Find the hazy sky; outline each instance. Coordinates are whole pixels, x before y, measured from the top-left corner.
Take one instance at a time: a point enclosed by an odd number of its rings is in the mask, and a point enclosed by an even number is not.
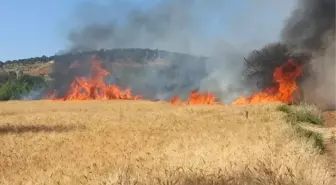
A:
[[[0,33],[0,60],[2,61],[46,55],[52,55],[66,47],[68,30],[76,25],[75,7],[84,2],[92,1],[93,2],[103,3],[109,0],[56,0],[52,1],[34,0],[1,0],[0,7],[0,22],[1,26]],[[276,38],[283,24],[283,19],[288,16],[293,7],[293,0],[285,0],[276,2],[268,0],[222,0],[227,1],[226,5],[230,11],[223,12],[227,17],[227,22],[238,20],[243,22],[241,24],[250,25],[246,28],[252,35],[241,34],[246,32],[246,30],[239,32],[239,26],[235,29],[225,25],[225,21],[219,22],[206,20],[204,23],[211,27],[211,34],[217,34],[221,35],[221,39],[240,38],[241,40],[248,39],[261,39],[259,38],[252,38],[262,34],[265,40],[272,40]],[[142,7],[144,1],[149,5],[157,0],[127,0],[138,4],[136,6]]]

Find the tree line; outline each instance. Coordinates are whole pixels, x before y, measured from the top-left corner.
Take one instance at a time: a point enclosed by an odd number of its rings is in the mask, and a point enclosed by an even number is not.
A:
[[[46,56],[44,55],[40,57],[34,57],[22,59],[14,60],[0,61],[0,67],[7,64],[19,63],[30,64],[38,62],[42,62],[43,63],[51,61],[72,61],[79,60],[82,58],[86,58],[94,55],[95,56],[103,60],[110,61],[114,61],[118,59],[129,59],[138,63],[145,63],[152,60],[157,59],[172,59],[180,61],[187,58],[198,59],[205,59],[205,57],[196,57],[191,55],[165,51],[156,49],[157,50],[134,48],[128,49],[116,49],[104,50],[106,49],[91,51],[76,51],[70,52],[63,54],[59,54],[51,56]]]

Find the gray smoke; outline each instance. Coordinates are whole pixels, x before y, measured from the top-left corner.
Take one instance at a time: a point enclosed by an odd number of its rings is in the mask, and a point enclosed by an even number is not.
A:
[[[207,74],[199,73],[203,69],[196,69],[200,65],[195,65],[191,62],[180,59],[177,73],[163,75],[161,70],[147,69],[137,76],[132,78],[133,84],[128,85],[135,88],[146,85],[148,92],[143,92],[159,99],[165,99],[173,94],[185,96],[191,88],[198,88],[202,91],[213,91],[225,102],[229,103],[238,96],[249,92],[241,82],[242,72],[244,65],[244,58],[252,49],[261,48],[264,44],[276,39],[280,34],[281,26],[280,22],[289,14],[293,5],[293,0],[285,0],[276,2],[267,0],[257,0],[252,3],[247,0],[242,0],[236,3],[229,2],[229,0],[175,0],[141,1],[142,5],[127,1],[115,0],[104,4],[94,3],[84,3],[77,7],[75,14],[78,23],[68,34],[69,46],[68,51],[76,51],[121,48],[149,48],[209,57],[205,65]],[[190,82],[189,88],[177,82],[181,81]],[[176,87],[167,93],[167,87],[172,86],[173,83]],[[175,76],[173,81],[165,76]]]
[[[109,14],[105,15],[108,20],[103,22],[99,20],[86,25],[81,30],[75,30],[69,34],[69,40],[72,45],[72,49],[77,50],[83,50],[115,48],[152,48],[156,46],[161,49],[170,50],[173,48],[179,52],[188,53],[188,49],[192,41],[187,38],[193,37],[188,34],[194,34],[198,31],[194,16],[191,7],[195,5],[196,1],[190,0],[182,1],[173,0],[158,2],[153,6],[145,9],[133,8],[126,13],[121,13],[118,15]],[[97,11],[101,9],[105,9],[110,6],[110,12],[117,9],[113,7],[114,3],[100,7],[101,5],[81,6],[82,10],[78,10],[86,12]],[[209,6],[214,5],[221,2],[212,0]],[[121,7],[119,4],[118,8],[123,8],[128,5],[123,3]]]
[[[70,50],[88,50],[122,48],[144,48],[157,49],[196,55],[211,56],[218,47],[227,47],[232,45],[246,51],[259,47],[268,42],[276,38],[278,33],[281,29],[280,23],[290,11],[293,5],[291,0],[285,0],[281,2],[270,2],[266,0],[256,0],[253,4],[246,0],[242,0],[236,3],[229,2],[229,0],[209,0],[205,1],[201,0],[156,0],[141,1],[141,5],[131,1],[114,0],[107,3],[83,3],[77,7],[75,13],[77,25],[70,32],[68,36]],[[275,20],[270,20],[270,16]]]
[[[311,57],[310,62],[312,66],[312,76],[306,79],[303,88],[306,100],[317,104],[324,108],[331,109],[335,109],[335,86],[336,82],[335,69],[335,13],[336,0],[299,0],[294,11],[292,13],[282,31],[282,38],[286,44],[290,45],[295,47],[297,52],[303,52],[309,54]]]
[[[324,50],[326,47],[326,42],[328,42],[325,37],[329,35],[333,35],[335,30],[335,0],[298,0],[295,11],[293,11],[284,28],[282,31],[282,37],[284,41],[288,44],[296,46],[298,49],[309,52],[314,52],[320,50]]]
[[[97,16],[98,20],[86,21],[80,30],[76,29],[71,32],[68,37],[71,44],[71,49],[76,50],[83,50],[119,48],[157,48],[170,51],[174,51],[184,53],[190,53],[190,51],[195,44],[194,38],[199,35],[197,42],[202,41],[205,45],[207,40],[199,32],[203,31],[197,20],[198,18],[198,13],[204,14],[209,14],[213,15],[210,10],[218,11],[218,7],[223,7],[225,1],[215,0],[211,0],[206,3],[195,0],[187,0],[183,1],[175,0],[166,0],[158,2],[152,1],[144,8],[132,7],[133,3],[121,3],[121,1],[112,2],[106,5],[94,4],[83,4],[78,7],[77,13],[84,12],[88,13],[96,11],[95,15],[99,12],[104,15]],[[113,13],[119,9],[125,9],[129,10],[125,12]]]

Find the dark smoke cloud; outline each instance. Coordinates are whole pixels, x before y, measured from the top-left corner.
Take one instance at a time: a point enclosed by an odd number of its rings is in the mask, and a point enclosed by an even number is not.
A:
[[[295,9],[290,17],[287,21],[282,32],[282,38],[284,42],[290,45],[293,45],[299,49],[308,52],[312,52],[325,49],[325,38],[327,35],[334,34],[335,30],[335,0],[298,0],[298,2]]]
[[[286,21],[284,27],[281,32],[281,39],[279,44],[269,44],[259,50],[253,52],[247,57],[245,66],[247,73],[246,84],[257,84],[260,90],[272,85],[272,73],[277,66],[279,66],[290,58],[293,58],[303,65],[304,72],[298,81],[301,88],[304,101],[316,104],[322,108],[329,109],[335,109],[335,77],[335,0],[298,0],[294,10]]]
[[[55,91],[57,97],[59,97],[64,96],[68,89],[72,81],[77,77],[89,77],[89,76],[91,69],[91,64],[90,62],[93,56],[88,54],[84,55],[68,53],[69,54],[58,55],[53,59],[57,62],[54,62],[52,70],[52,74],[51,74],[53,79],[52,83],[50,87],[50,91]]]
[[[324,108],[331,109],[335,109],[335,86],[336,82],[335,65],[335,9],[336,5],[335,0],[299,0],[296,8],[288,20],[282,32],[282,38],[286,44],[294,46],[297,51],[306,53],[310,55],[311,75],[308,79],[307,77],[302,87],[306,95],[306,100],[317,104]]]

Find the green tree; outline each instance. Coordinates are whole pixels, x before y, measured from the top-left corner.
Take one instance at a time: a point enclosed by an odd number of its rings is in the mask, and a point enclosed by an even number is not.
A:
[[[0,91],[0,100],[3,101],[14,99],[18,98],[20,94],[21,94],[28,91],[29,89],[28,84],[21,84],[16,81],[7,81],[6,83],[1,86]]]
[[[24,75],[17,79],[8,79],[4,84],[0,85],[0,101],[5,101],[10,100],[17,99],[24,93],[25,93],[29,92],[35,88],[40,88],[46,85],[42,77],[38,76],[34,76]]]

